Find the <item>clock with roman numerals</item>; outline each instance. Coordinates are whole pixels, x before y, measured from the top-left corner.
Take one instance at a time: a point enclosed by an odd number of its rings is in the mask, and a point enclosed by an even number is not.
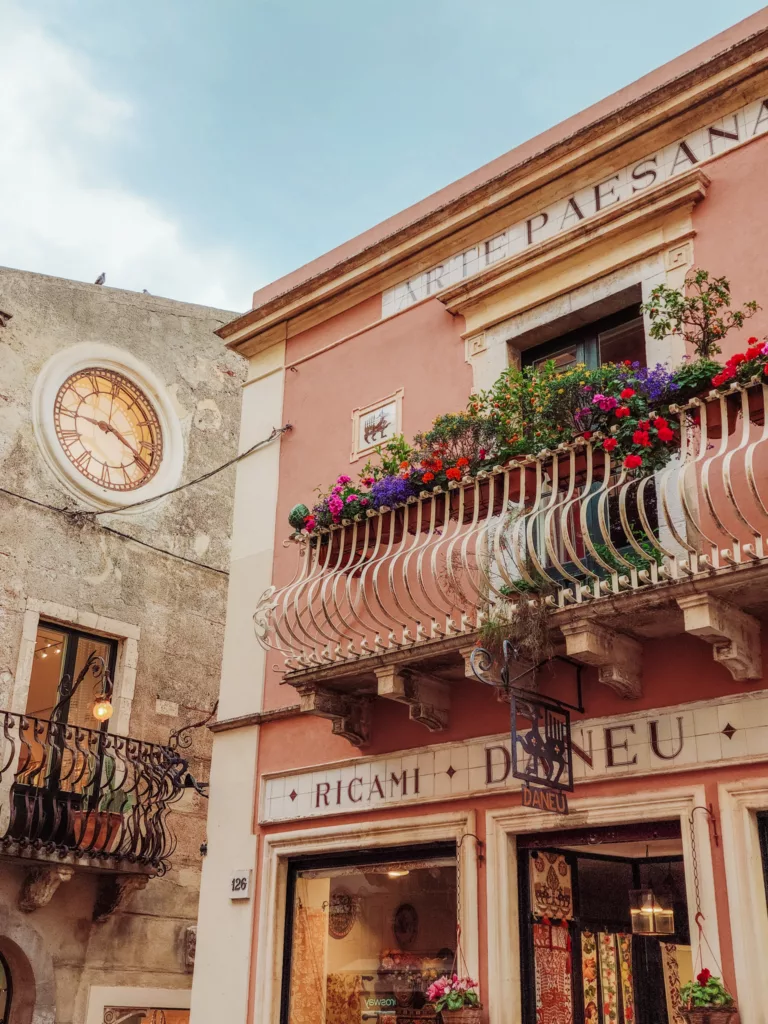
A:
[[[54,404],[54,422],[57,439],[69,461],[87,479],[111,491],[131,491],[144,485],[155,476],[163,457],[163,439],[159,418],[151,402],[142,389],[121,373],[110,369],[94,367],[80,370],[70,375],[60,386]]]

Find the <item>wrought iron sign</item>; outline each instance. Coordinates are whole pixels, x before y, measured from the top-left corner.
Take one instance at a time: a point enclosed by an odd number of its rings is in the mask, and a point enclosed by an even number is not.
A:
[[[496,660],[488,649],[478,647],[471,653],[470,662],[474,674],[484,683],[500,687],[510,698],[511,764],[512,775],[523,782],[522,806],[563,814],[568,814],[567,793],[573,791],[573,755],[571,735],[571,711],[583,712],[581,666],[567,658],[557,656],[529,667],[511,678],[510,665],[520,664],[517,648],[509,641],[503,641],[498,682],[488,675]],[[553,661],[563,662],[574,668],[577,703],[572,704],[554,697],[544,696],[533,689],[514,685],[529,676],[534,686],[539,668]]]

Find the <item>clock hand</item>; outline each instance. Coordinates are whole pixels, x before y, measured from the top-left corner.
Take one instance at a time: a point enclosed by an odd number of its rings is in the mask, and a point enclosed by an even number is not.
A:
[[[137,459],[141,459],[140,452],[136,450],[133,446],[115,427],[110,424],[106,424],[106,428],[118,438],[134,455]]]

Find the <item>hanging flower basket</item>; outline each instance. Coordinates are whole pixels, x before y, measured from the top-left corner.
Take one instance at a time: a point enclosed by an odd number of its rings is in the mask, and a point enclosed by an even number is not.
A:
[[[734,1005],[724,1007],[717,1007],[685,1009],[681,1008],[680,1012],[687,1024],[738,1024],[739,1019],[738,1008]]]
[[[475,1007],[465,1007],[455,1010],[449,1010],[445,1009],[441,1011],[441,1016],[444,1024],[481,1024],[482,1018],[482,1005]]]

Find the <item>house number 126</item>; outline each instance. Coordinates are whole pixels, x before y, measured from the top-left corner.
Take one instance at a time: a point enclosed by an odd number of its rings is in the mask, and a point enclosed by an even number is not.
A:
[[[240,870],[232,873],[230,877],[229,894],[230,899],[235,900],[250,899],[251,879],[252,870]]]

